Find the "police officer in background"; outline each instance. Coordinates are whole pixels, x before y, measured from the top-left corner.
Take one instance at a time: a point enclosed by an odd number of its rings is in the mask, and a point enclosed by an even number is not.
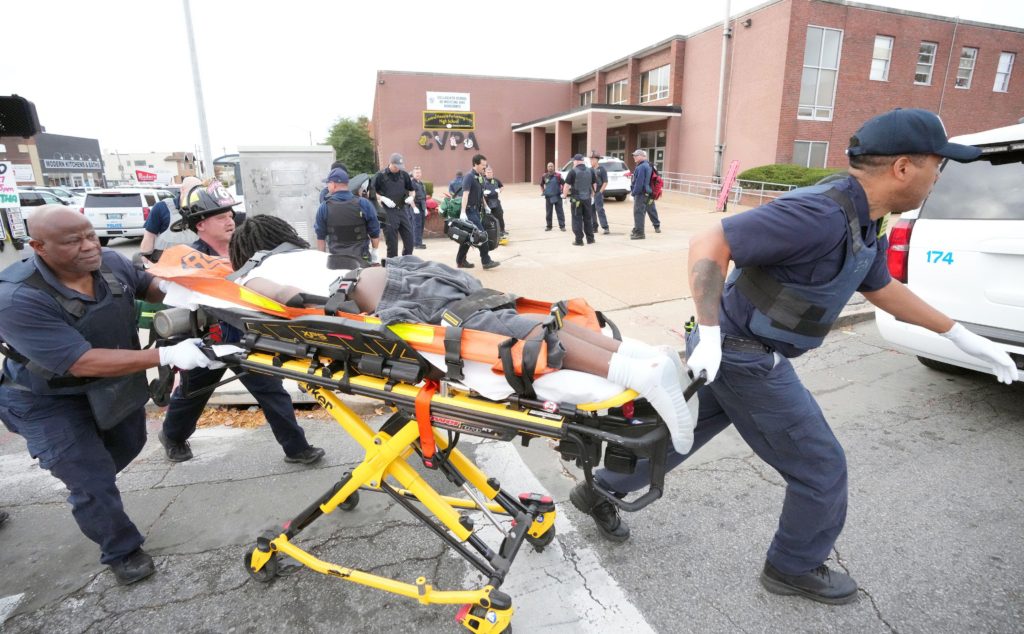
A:
[[[631,188],[631,194],[634,200],[633,214],[634,218],[634,227],[629,238],[634,240],[645,239],[645,229],[646,217],[650,216],[655,232],[660,234],[660,220],[651,197],[650,179],[653,173],[653,168],[648,161],[647,151],[637,148],[632,155],[636,164],[632,173]]]
[[[225,373],[225,368],[207,369],[200,368],[187,373],[172,394],[158,438],[164,448],[167,459],[174,462],[182,462],[192,459],[193,455],[188,439],[194,432],[212,391],[195,394],[219,382]],[[292,401],[280,378],[245,372],[238,379],[259,404],[276,439],[285,453],[285,461],[291,463],[312,464],[317,462],[325,455],[323,449],[311,446],[297,422]],[[230,239],[235,230],[233,205],[237,204],[224,188],[215,186],[209,190],[197,186],[183,196],[182,217],[173,227],[179,230],[186,227],[196,232],[199,237],[191,246],[204,255],[228,257]],[[220,326],[223,343],[229,343],[241,339],[241,333],[222,322]]]
[[[584,156],[578,153],[573,156],[574,167],[567,174],[563,191],[564,195],[569,198],[573,232],[575,238],[573,246],[584,246],[583,238],[585,234],[587,244],[595,244],[594,231],[595,227],[592,200],[595,188],[596,176],[593,170],[584,164]]]
[[[460,216],[464,216],[474,224],[478,229],[483,230],[481,211],[485,205],[484,196],[484,173],[487,167],[487,158],[481,154],[475,154],[472,160],[473,168],[465,174],[462,185],[462,195]],[[468,243],[461,243],[457,252],[456,263],[458,268],[474,268],[475,265],[466,260],[470,246]],[[478,247],[483,268],[486,270],[498,267],[501,263],[490,258],[488,246],[484,243]]]
[[[373,205],[365,198],[355,196],[349,189],[349,177],[346,171],[340,168],[333,168],[325,180],[330,196],[319,206],[313,227],[317,237],[317,249],[329,252],[328,269],[355,269],[379,263],[378,249],[380,238],[380,226]],[[365,183],[365,176],[360,182]]]
[[[789,360],[819,346],[855,290],[898,319],[939,333],[990,368],[1000,381],[1010,383],[1018,378],[1014,362],[1005,352],[933,308],[888,274],[886,263],[888,243],[878,221],[889,213],[918,208],[936,183],[943,159],[968,162],[980,156],[979,148],[949,143],[941,120],[930,111],[899,108],[867,121],[849,141],[849,176],[827,184],[795,190],[761,207],[726,218],[690,240],[689,270],[698,324],[687,340],[688,364],[693,373],[706,372],[707,384],[699,390],[699,413],[691,454],[732,423],[754,452],[785,479],[786,491],[780,519],[759,579],[768,591],[833,604],[854,602],[858,588],[852,577],[825,564],[843,527],[847,511],[847,467],[845,454],[816,401],[802,384]],[[621,540],[629,536],[614,506],[574,490],[573,503],[591,513],[604,535],[610,529]],[[632,476],[599,470],[594,477],[612,491],[624,493],[641,487],[636,478],[648,477],[649,467],[645,459]],[[671,469],[690,456],[669,452],[666,463]],[[726,279],[730,261],[737,267]]]
[[[390,156],[388,166],[377,173],[373,185],[377,200],[383,210],[385,218],[385,237],[387,248],[387,257],[396,257],[398,253],[398,237],[401,236],[402,244],[402,255],[411,255],[414,248],[413,230],[406,208],[406,198],[415,192],[411,177],[403,168],[404,162],[401,154],[395,153]]]
[[[322,204],[330,195],[329,188],[325,185],[321,190],[319,196],[319,202]],[[338,169],[339,168],[343,170],[347,173],[349,171],[346,165],[340,160],[336,160],[330,167],[330,170]]]
[[[506,229],[502,205],[499,197],[503,184],[499,179],[495,178],[492,167],[488,166],[485,171],[484,186],[485,201],[490,211],[498,222],[501,237],[507,237],[508,233]]]
[[[605,235],[609,235],[610,231],[604,206],[604,198],[603,193],[607,186],[608,182],[608,177],[607,170],[599,164],[600,156],[596,151],[592,150],[590,157],[590,165],[596,176],[594,202],[593,204],[595,217],[599,223]],[[597,225],[595,224],[594,229],[596,234]]]
[[[415,248],[419,249],[423,249],[427,248],[423,241],[423,237],[426,214],[426,191],[425,186],[422,180],[422,169],[418,166],[414,166],[412,174],[412,180],[415,191],[413,206],[413,223]]]
[[[562,192],[563,182],[561,175],[555,169],[554,162],[549,162],[546,167],[547,171],[541,176],[540,185],[545,201],[545,207],[546,231],[551,231],[553,227],[552,210],[556,213],[560,230],[565,231],[565,220],[562,200],[563,196]]]
[[[72,514],[83,534],[101,547],[101,563],[109,566],[120,584],[131,584],[156,572],[151,557],[141,548],[144,537],[125,512],[115,478],[139,453],[146,443],[145,405],[149,398],[145,370],[162,364],[187,369],[214,366],[191,339],[173,346],[140,350],[135,314],[135,297],[158,303],[164,295],[158,279],[137,269],[120,254],[102,247],[88,219],[66,206],[48,205],[40,207],[29,220],[30,242],[35,255],[12,265],[0,274],[0,338],[5,344],[3,373],[0,379],[0,418],[9,430],[24,437],[30,455],[67,487]]]

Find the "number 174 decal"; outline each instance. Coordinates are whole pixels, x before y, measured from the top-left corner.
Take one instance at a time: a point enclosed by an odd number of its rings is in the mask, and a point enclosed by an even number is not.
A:
[[[926,252],[927,258],[927,262],[932,263],[938,263],[953,264],[953,253],[939,250],[930,250]]]

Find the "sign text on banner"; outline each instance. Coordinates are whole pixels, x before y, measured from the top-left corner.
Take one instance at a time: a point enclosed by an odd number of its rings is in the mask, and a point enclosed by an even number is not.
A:
[[[475,130],[475,114],[471,112],[464,113],[460,112],[423,111],[423,130]]]
[[[12,162],[0,162],[0,208],[5,208],[20,207],[20,199],[16,189],[16,180]]]
[[[429,91],[426,94],[426,110],[458,111],[462,112],[466,112],[470,111],[470,93],[433,92]]]

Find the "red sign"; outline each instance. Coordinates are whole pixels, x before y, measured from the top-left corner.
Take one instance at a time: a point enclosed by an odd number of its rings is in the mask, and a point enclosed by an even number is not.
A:
[[[142,182],[155,182],[157,179],[157,175],[158,174],[141,170],[135,170],[136,176],[137,181]]]
[[[722,183],[722,188],[718,197],[716,207],[716,211],[725,211],[729,193],[736,180],[739,167],[739,160],[733,160],[730,164],[727,174]]]

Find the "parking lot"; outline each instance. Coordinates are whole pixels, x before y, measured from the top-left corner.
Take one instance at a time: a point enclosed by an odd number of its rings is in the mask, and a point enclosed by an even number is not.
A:
[[[632,540],[619,546],[601,540],[592,523],[567,502],[579,474],[544,443],[467,442],[467,452],[511,490],[546,491],[554,497],[559,511],[557,538],[542,554],[524,549],[503,588],[514,600],[517,631],[578,632],[733,632],[737,631],[850,632],[1021,631],[1024,604],[1017,573],[1024,565],[1024,423],[1020,414],[1024,385],[1003,386],[987,375],[948,376],[928,369],[883,341],[862,310],[830,335],[822,349],[796,361],[797,370],[826,413],[846,450],[850,471],[850,511],[832,561],[862,584],[857,604],[832,607],[766,593],[756,581],[782,500],[782,482],[730,429],[667,478],[665,498],[629,517]],[[328,450],[326,462],[312,469],[285,464],[268,429],[204,428],[192,438],[197,459],[179,464],[167,463],[155,438],[161,415],[154,408],[149,421],[150,443],[119,480],[129,513],[138,523],[157,562],[158,575],[133,587],[119,588],[72,521],[60,484],[34,465],[19,437],[0,433],[0,505],[13,516],[1,532],[0,621],[5,632],[334,631],[466,631],[454,622],[454,607],[429,606],[305,571],[264,585],[251,581],[241,564],[257,533],[294,515],[361,459],[356,446],[332,421],[303,410],[299,415],[313,443]],[[543,231],[543,204],[536,186],[509,187],[505,207],[513,241],[494,254],[503,266],[478,274],[488,286],[542,299],[584,296],[634,338],[681,347],[681,324],[693,312],[685,277],[686,247],[691,234],[717,220],[709,202],[670,197],[659,203],[664,232],[630,242],[630,202],[607,204],[613,233],[584,248],[571,248],[571,233]],[[438,588],[473,587],[479,576],[385,496],[366,495],[355,511],[328,515],[302,534],[302,545],[324,559],[410,582],[422,574]],[[454,263],[455,244],[433,239],[419,255]],[[352,401],[373,423],[383,419],[370,402]],[[138,244],[115,241],[112,247],[131,252]]]

